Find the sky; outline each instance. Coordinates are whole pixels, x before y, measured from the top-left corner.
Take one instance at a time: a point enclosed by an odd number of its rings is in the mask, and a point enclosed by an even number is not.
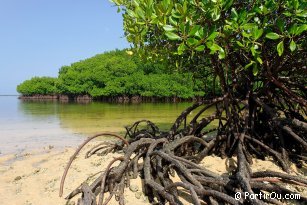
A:
[[[49,76],[56,77],[60,67],[88,58],[100,53],[118,48],[119,49],[130,47],[124,36],[121,14],[117,13],[117,8],[112,5],[108,0],[0,0],[0,95],[11,94],[17,94],[16,86],[25,80],[35,76]]]

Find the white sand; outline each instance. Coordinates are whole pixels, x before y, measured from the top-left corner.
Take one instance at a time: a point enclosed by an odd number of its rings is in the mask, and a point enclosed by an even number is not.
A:
[[[29,153],[25,153],[17,158],[13,155],[4,156],[0,157],[0,197],[1,205],[64,205],[67,201],[63,198],[90,176],[103,170],[112,159],[121,154],[110,154],[106,156],[98,156],[94,155],[88,159],[84,159],[85,154],[90,145],[84,148],[84,149],[73,163],[68,173],[64,188],[64,197],[60,198],[58,194],[60,184],[60,180],[65,166],[75,149],[67,148],[65,150],[49,149],[48,147],[41,150],[34,150]],[[235,168],[236,164],[235,160],[227,160],[216,157],[208,156],[200,163],[210,170],[223,174],[227,173]],[[125,194],[126,204],[140,205],[149,204],[143,194],[131,191],[127,188]],[[270,170],[281,171],[280,168],[270,161],[255,160],[252,166],[252,170]],[[131,181],[131,184],[138,187],[141,192],[141,181],[137,179]],[[109,205],[118,204],[113,198]],[[306,197],[307,193],[305,189],[302,193]],[[138,200],[135,195],[142,195]],[[296,172],[302,172],[297,169]],[[306,167],[303,169],[306,171]]]

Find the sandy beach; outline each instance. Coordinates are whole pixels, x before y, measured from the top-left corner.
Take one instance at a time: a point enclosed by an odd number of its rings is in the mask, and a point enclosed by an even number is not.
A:
[[[64,195],[61,199],[58,195],[61,177],[68,160],[76,148],[68,147],[63,150],[51,147],[47,147],[18,155],[8,155],[0,158],[0,180],[1,184],[0,189],[0,197],[2,205],[52,205],[76,204],[75,201],[67,202],[64,198],[74,189],[80,185],[85,180],[92,180],[89,177],[104,170],[107,165],[114,157],[119,156],[119,154],[110,154],[106,156],[100,156],[94,155],[88,159],[84,159],[86,151],[91,145],[89,145],[84,149],[73,163],[68,173],[64,188]],[[139,190],[132,192],[128,188],[126,192],[126,201],[129,205],[129,201],[135,205],[146,204],[146,197],[141,195]],[[136,187],[140,187],[139,180],[132,180],[131,183]],[[109,204],[117,204],[114,198]],[[135,197],[135,195],[140,195],[141,197]]]
[[[122,154],[116,153],[105,156],[100,156],[94,155],[88,159],[84,159],[86,151],[97,142],[93,142],[84,148],[72,165],[65,182],[64,191],[64,197],[60,198],[58,195],[61,177],[67,162],[76,148],[74,147],[68,147],[64,149],[59,149],[56,147],[50,146],[17,155],[8,155],[0,157],[0,197],[2,205],[62,205],[67,204],[71,205],[76,204],[76,201],[67,202],[64,198],[75,188],[81,184],[84,180],[93,180],[89,177],[104,170],[108,163],[115,157]],[[226,174],[236,168],[236,160],[227,160],[211,156],[205,158],[201,163],[204,167],[221,174]],[[141,184],[140,180],[136,179],[131,181],[132,189],[127,188],[125,194],[126,204],[140,205],[149,204],[147,198],[141,193]],[[282,171],[271,161],[254,160],[252,167],[253,171],[263,170]],[[300,187],[290,187],[295,191],[299,192],[303,196],[307,196],[307,190]],[[306,176],[306,166],[299,170],[293,167],[297,174]],[[119,204],[114,199],[108,204],[112,205]]]

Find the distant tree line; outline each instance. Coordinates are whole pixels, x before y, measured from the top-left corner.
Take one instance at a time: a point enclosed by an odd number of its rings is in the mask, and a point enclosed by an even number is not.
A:
[[[37,95],[53,95],[60,94],[72,96],[83,95],[88,95],[94,98],[106,97],[123,96],[160,97],[177,97],[185,99],[196,97],[202,97],[207,95],[211,95],[212,85],[214,81],[212,76],[204,79],[203,77],[199,78],[188,71],[181,70],[179,71],[161,62],[157,63],[147,62],[134,55],[128,55],[127,50],[116,50],[94,56],[94,57],[74,63],[69,66],[64,66],[59,70],[59,74],[57,78],[47,77],[34,77],[21,83],[17,87],[17,91],[21,94],[26,96]]]
[[[57,78],[49,77],[34,77],[29,80],[26,80],[17,86],[17,91],[22,94],[25,95],[37,95],[35,94],[44,95],[48,95],[57,93],[57,84],[58,80]]]

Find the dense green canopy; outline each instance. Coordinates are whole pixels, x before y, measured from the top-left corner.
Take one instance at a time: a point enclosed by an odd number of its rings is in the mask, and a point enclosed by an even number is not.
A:
[[[22,83],[17,87],[17,91],[23,95],[46,94],[65,94],[74,96],[77,95],[89,95],[95,98],[114,96],[132,96],[137,95],[147,97],[171,97],[190,98],[198,96],[203,96],[210,93],[204,89],[204,82],[199,79],[194,78],[191,72],[176,72],[167,65],[160,63],[154,63],[144,62],[138,57],[134,55],[130,55],[126,50],[121,51],[117,50],[115,51],[107,52],[79,62],[74,63],[69,66],[63,66],[59,71],[58,78],[38,77],[33,78]]]
[[[185,66],[191,65],[191,61],[194,61],[192,68],[200,64],[199,59],[205,60],[211,68],[217,67],[215,56],[220,60],[221,66],[238,68],[238,72],[239,70],[252,68],[255,75],[261,72],[262,68],[276,67],[281,66],[281,58],[286,59],[302,51],[306,44],[305,32],[307,29],[306,19],[307,15],[306,8],[306,2],[302,0],[290,0],[280,1],[268,0],[244,1],[222,0],[207,0],[203,1],[193,0],[163,0],[159,1],[153,0],[113,0],[114,3],[124,10],[124,27],[128,41],[134,44],[136,48],[142,48],[141,52],[145,52],[146,56],[151,58],[158,56],[163,59],[168,59],[175,60],[178,65],[185,64]],[[297,60],[301,60],[299,55],[296,55]]]
[[[34,77],[29,80],[24,81],[24,82],[17,86],[17,90],[18,92],[23,94],[24,95],[36,95],[34,94],[48,95],[57,93],[57,89],[56,86],[57,82],[57,78],[47,77]]]

